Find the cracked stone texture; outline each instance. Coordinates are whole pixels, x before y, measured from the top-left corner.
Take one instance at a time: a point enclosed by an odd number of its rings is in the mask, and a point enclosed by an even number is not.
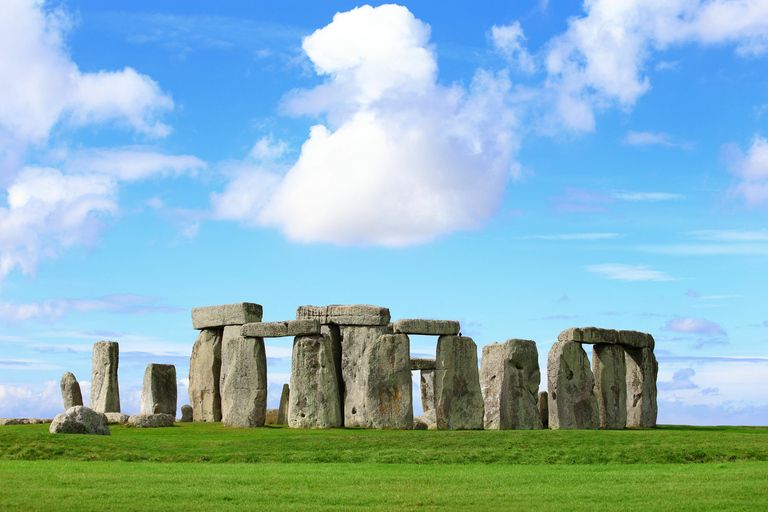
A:
[[[412,381],[410,366],[410,341],[406,334],[385,334],[372,346],[366,352],[363,364],[367,366],[367,389],[365,401],[370,427],[378,429],[399,430],[409,430],[413,428]]]
[[[241,325],[261,321],[263,312],[262,306],[258,304],[242,302],[240,303],[193,308],[191,313],[193,328],[199,330],[213,328],[219,328],[230,325]]]
[[[239,337],[228,337],[225,329],[222,345],[222,361],[220,381],[222,422],[226,427],[263,427],[266,417],[267,387],[267,369],[264,342],[262,338]]]
[[[294,340],[292,356],[292,368],[289,392],[284,385],[283,394],[288,400],[287,424],[292,428],[337,428],[342,426],[343,417],[341,406],[338,372],[339,368],[334,356],[333,340],[327,335],[315,335],[311,336],[297,336]]]
[[[658,413],[657,398],[657,386],[658,364],[652,350],[648,348],[634,349],[626,348],[625,355],[627,369],[626,373],[627,383],[627,427],[655,427]]]
[[[188,391],[190,403],[193,409],[193,422],[214,422],[221,421],[221,410],[220,377],[222,360],[221,353],[223,329],[202,329],[195,343],[190,360],[189,383]]]
[[[420,375],[420,387],[423,412],[425,416],[430,411],[434,411],[435,407],[435,392],[434,388],[435,376],[435,369],[429,369],[427,370],[421,370]]]
[[[597,399],[594,393],[594,377],[591,370],[588,357],[581,344],[573,341],[561,341],[553,344],[548,356],[547,372],[548,376],[548,389],[549,429],[599,429],[599,417]]]
[[[281,398],[279,404],[277,420],[277,424],[287,425],[288,419],[288,413],[290,394],[290,389],[289,384],[284,384],[282,390]]]
[[[581,343],[596,344],[616,344],[636,348],[648,348],[653,349],[655,345],[655,341],[650,334],[636,331],[605,329],[593,327],[586,327],[580,328],[574,327],[562,331],[558,336],[558,341],[573,341]]]
[[[625,348],[619,345],[593,344],[592,368],[595,381],[595,394],[597,398],[600,428],[618,430],[626,428],[627,419],[627,382],[625,356]]]
[[[91,392],[89,405],[92,410],[98,412],[121,412],[120,405],[118,378],[119,347],[117,342],[107,341],[94,342],[92,366]]]
[[[140,414],[148,415],[151,414],[169,414],[175,418],[177,407],[177,387],[175,365],[150,363],[147,367],[144,374],[140,406]]]
[[[87,407],[81,406],[75,406],[62,413],[57,415],[53,420],[49,428],[49,432],[55,434],[65,433],[72,434],[107,435],[111,435],[108,425],[108,420],[104,413],[97,412]]]
[[[293,320],[273,322],[260,322],[244,324],[241,328],[240,335],[247,337],[272,337],[303,336],[321,334],[321,325],[319,320],[314,319],[312,320]]]
[[[393,328],[395,333],[400,333],[418,335],[457,335],[460,330],[460,325],[458,321],[448,320],[414,319],[401,319],[394,322]]]
[[[60,383],[64,408],[65,411],[75,406],[82,406],[83,403],[81,390],[79,384],[74,375],[70,372],[65,372],[62,377]]]
[[[370,305],[330,305],[321,307],[313,306],[302,306],[297,309],[296,320],[309,320],[316,319],[322,324],[334,323],[340,326],[385,326],[389,324],[390,320],[390,313],[388,308],[381,307]]]
[[[172,427],[174,424],[174,416],[163,413],[158,413],[154,414],[141,414],[129,416],[128,421],[129,424],[135,427],[142,428],[149,428]]]
[[[455,336],[439,336],[436,350],[435,395],[436,424],[439,430],[466,430],[483,428],[484,403],[480,387],[477,359],[477,346],[471,338]]]

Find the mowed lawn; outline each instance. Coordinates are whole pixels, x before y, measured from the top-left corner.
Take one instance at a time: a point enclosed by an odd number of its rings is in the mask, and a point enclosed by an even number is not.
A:
[[[46,425],[0,426],[0,510],[142,510],[159,508],[169,510],[542,510],[768,510],[768,427],[664,427],[648,430],[602,431],[479,431],[469,432],[342,430],[295,430],[279,427],[255,429],[227,429],[218,424],[178,424],[173,428],[141,429],[112,425],[112,436],[50,435]]]

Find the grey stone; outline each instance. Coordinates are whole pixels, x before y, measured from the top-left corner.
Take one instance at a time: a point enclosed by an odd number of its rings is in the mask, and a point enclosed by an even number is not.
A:
[[[175,416],[177,408],[177,384],[175,366],[167,364],[160,364],[152,363],[147,366],[144,375],[140,406],[140,413],[144,415],[161,413]]]
[[[328,335],[315,335],[313,336],[299,336],[294,339],[292,358],[292,371],[291,375],[287,423],[290,428],[337,428],[343,425],[338,373],[339,369],[334,357],[333,339]]]
[[[181,412],[182,416],[181,417],[180,422],[192,422],[193,420],[193,409],[191,405],[183,405],[181,408]]]
[[[635,348],[647,348],[651,350],[655,349],[655,341],[652,335],[647,333],[629,330],[620,330],[620,344],[626,347]]]
[[[625,350],[621,345],[593,344],[592,367],[595,383],[595,393],[597,400],[600,425],[600,429],[625,429],[627,421],[627,382],[625,356]]]
[[[480,384],[484,401],[484,429],[541,429],[542,427],[538,405],[538,390],[541,378],[538,362],[538,354],[535,342],[530,340],[511,339],[502,344],[496,343],[483,347],[480,374]]]
[[[155,414],[141,414],[129,416],[128,421],[129,424],[135,427],[142,428],[149,428],[172,427],[174,424],[174,416],[163,413],[159,413]]]
[[[92,365],[91,389],[89,407],[95,412],[120,412],[120,404],[118,380],[119,347],[117,342],[107,341],[94,342]]]
[[[29,418],[0,418],[0,426],[9,425],[7,426],[16,425],[37,424],[52,423],[53,419]]]
[[[75,406],[62,413],[57,415],[54,419],[49,428],[50,433],[58,434],[59,433],[101,435],[110,435],[107,418],[104,414],[83,406]]]
[[[658,410],[657,401],[657,386],[658,364],[652,350],[648,348],[635,349],[627,348],[625,352],[625,358],[627,366],[627,427],[646,427],[651,428],[656,426]]]
[[[79,384],[74,375],[70,372],[66,372],[62,377],[60,383],[64,407],[65,411],[74,406],[82,406],[83,404],[81,390]]]
[[[368,389],[368,366],[367,355],[371,348],[378,343],[382,335],[391,333],[389,324],[381,326],[340,326],[341,344],[341,363],[343,382],[344,401],[342,410],[344,415],[344,426],[353,427],[369,427],[373,424],[367,409],[366,397]]]
[[[428,430],[429,425],[423,416],[415,416],[413,420],[413,430]]]
[[[400,333],[418,335],[458,335],[460,330],[460,325],[458,321],[448,320],[414,319],[401,319],[394,322],[393,329],[395,333]]]
[[[655,344],[653,337],[649,334],[636,331],[605,329],[593,327],[584,327],[582,328],[570,328],[563,331],[558,335],[558,341],[573,341],[581,343],[594,344],[615,344],[637,348],[643,348],[645,347],[653,349]]]
[[[435,376],[435,369],[429,370],[421,370],[420,375],[420,389],[421,393],[422,409],[425,414],[430,411],[435,411],[435,392],[434,388]]]
[[[549,429],[599,429],[599,417],[597,401],[594,392],[594,377],[591,370],[588,357],[581,344],[573,341],[563,341],[554,343],[548,355],[548,393]]]
[[[222,349],[221,384],[220,382],[222,417],[223,426],[234,427],[260,427],[264,425],[266,412],[267,390],[267,374],[266,357],[264,343],[262,338],[241,337],[227,337],[227,332],[225,328]]]
[[[118,423],[123,424],[128,423],[129,415],[121,413],[104,413],[109,423]]]
[[[274,337],[297,336],[316,335],[321,333],[321,325],[319,320],[315,319],[309,320],[294,320],[274,322],[260,322],[244,324],[241,329],[240,335],[248,337]]]
[[[214,422],[221,421],[221,397],[220,392],[221,350],[223,331],[219,329],[204,329],[200,333],[194,345],[190,360],[189,383],[188,391],[190,403],[193,410],[193,421],[200,422]]]
[[[193,308],[191,314],[194,329],[220,328],[229,325],[241,325],[254,322],[261,322],[263,312],[261,305],[252,303],[243,302],[239,303]]]
[[[484,404],[480,386],[477,359],[477,346],[471,338],[455,336],[439,336],[436,350],[435,395],[436,423],[439,430],[456,430],[483,429]]]
[[[408,336],[404,334],[385,334],[365,353],[363,363],[367,372],[367,390],[365,402],[370,427],[391,430],[409,430],[413,428],[412,377],[410,369],[410,344]]]
[[[342,326],[385,326],[389,324],[390,320],[390,313],[388,308],[369,305],[331,305],[322,307],[310,306],[302,306],[297,309],[296,320],[310,320],[314,319],[319,320],[321,324],[326,324],[333,323]]]
[[[434,370],[436,367],[436,360],[427,358],[410,358],[410,367],[412,371],[417,370]]]
[[[549,422],[548,399],[548,391],[540,391],[538,398],[538,406],[540,414],[541,424],[542,422],[542,428],[547,429],[549,428]]]
[[[265,421],[265,425],[274,425],[278,424],[278,409],[268,409],[266,410]]]
[[[284,384],[282,390],[278,411],[277,424],[283,425],[287,425],[288,419],[288,413],[290,393],[290,389],[289,384]],[[341,371],[338,368],[337,371]]]

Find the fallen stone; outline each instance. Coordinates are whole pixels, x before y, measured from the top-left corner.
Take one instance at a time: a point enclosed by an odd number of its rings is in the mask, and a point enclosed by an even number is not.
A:
[[[594,392],[594,377],[591,370],[588,357],[581,344],[573,341],[561,341],[553,344],[548,356],[548,395],[549,429],[599,429],[599,417],[597,401]]]
[[[214,422],[221,421],[221,398],[220,393],[221,349],[223,330],[217,329],[203,329],[194,345],[190,360],[189,383],[188,391],[190,403],[193,410],[193,421],[200,422]]]
[[[435,369],[430,370],[421,370],[420,375],[420,389],[421,393],[422,407],[424,414],[430,411],[435,411],[435,394],[434,387]]]
[[[437,344],[436,354],[435,389],[436,422],[438,430],[463,430],[483,428],[484,403],[480,387],[477,359],[477,346],[471,338],[455,336],[439,336]]]
[[[413,430],[428,430],[429,424],[428,424],[423,416],[415,416],[413,420]]]
[[[193,420],[193,408],[189,405],[183,405],[181,408],[182,418],[181,416],[180,422],[192,422]]]
[[[74,406],[82,406],[83,404],[81,390],[79,384],[74,375],[70,372],[66,372],[62,377],[60,383],[64,407],[65,411]]]
[[[123,424],[128,423],[129,415],[121,413],[115,413],[109,412],[111,413],[104,413],[109,423],[118,423]]]
[[[290,388],[288,384],[283,384],[282,392],[278,410],[277,424],[283,425],[287,425],[288,421],[288,413],[290,392]]]
[[[600,428],[618,430],[626,428],[627,419],[627,382],[625,356],[625,350],[621,345],[593,344],[592,367],[595,383],[595,394],[597,399]]]
[[[120,412],[120,404],[118,380],[119,346],[117,342],[107,341],[94,342],[92,365],[92,375],[89,408],[97,412]]]
[[[387,334],[381,336],[378,342],[369,348],[362,363],[367,366],[367,380],[366,409],[370,422],[368,426],[378,429],[397,430],[409,430],[413,428],[412,377],[410,367],[410,344],[408,336],[404,334]]]
[[[410,367],[412,371],[417,370],[434,370],[436,367],[436,359],[420,358],[410,358]]]
[[[277,417],[278,419],[278,409],[268,409],[266,410],[265,421],[265,425],[274,425],[278,424]]]
[[[648,348],[635,349],[625,348],[627,394],[627,426],[652,428],[656,426],[658,410],[657,401],[657,386],[658,364],[652,350]]]
[[[395,333],[400,333],[418,335],[458,335],[460,330],[460,325],[458,321],[448,320],[412,319],[401,319],[394,322],[393,328]]]
[[[339,383],[339,366],[334,360],[333,339],[327,335],[314,335],[312,336],[299,336],[294,339],[292,358],[292,364],[287,422],[290,428],[340,428],[343,424]]]
[[[296,320],[311,320],[316,319],[322,324],[334,323],[340,326],[387,326],[390,321],[390,313],[388,308],[369,305],[330,305],[321,307],[311,306],[302,306],[297,309]]]
[[[128,421],[129,424],[135,427],[142,428],[149,428],[172,427],[174,424],[174,416],[169,414],[159,413],[157,414],[141,414],[129,416]]]
[[[15,425],[38,424],[52,423],[53,419],[29,418],[0,418],[0,426],[9,425],[7,426]]]
[[[260,322],[263,314],[261,305],[252,303],[243,302],[238,303],[195,308],[192,309],[192,316],[193,328],[199,330],[213,328],[220,328],[229,325],[241,325],[254,322]]]
[[[158,364],[152,363],[147,366],[144,375],[140,406],[140,414],[144,415],[155,414],[168,414],[175,417],[177,406],[177,384],[175,366],[167,364]]]
[[[480,384],[484,401],[484,429],[542,429],[538,402],[538,390],[541,377],[538,362],[538,354],[535,342],[530,340],[511,339],[504,342],[483,346],[480,373]]]
[[[558,341],[573,341],[581,343],[594,344],[616,344],[630,347],[639,348],[647,347],[653,349],[655,344],[653,337],[649,334],[636,331],[605,329],[593,327],[584,327],[582,328],[570,328],[563,331],[558,335]]]
[[[260,322],[244,324],[241,328],[240,335],[247,337],[274,337],[297,336],[316,335],[321,333],[321,325],[319,320],[314,319],[310,320],[294,320],[275,322]]]
[[[228,338],[225,329],[222,351],[221,381],[220,386],[221,395],[222,423],[228,427],[260,427],[264,425],[266,412],[267,390],[267,370],[264,343],[262,338],[238,337]]]
[[[83,406],[75,406],[62,413],[57,415],[54,419],[49,428],[50,433],[57,434],[63,433],[74,434],[103,435],[110,435],[107,418],[104,414]]]
[[[548,399],[548,391],[540,391],[538,399],[538,406],[543,429],[549,429],[549,422]]]

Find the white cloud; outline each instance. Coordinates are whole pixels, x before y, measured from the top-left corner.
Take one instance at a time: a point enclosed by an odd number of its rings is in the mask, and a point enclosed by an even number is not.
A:
[[[724,336],[726,333],[719,324],[710,321],[703,318],[686,318],[676,317],[665,324],[665,329],[676,332],[683,333]]]
[[[663,272],[649,269],[647,266],[637,265],[615,264],[602,264],[598,265],[591,265],[587,267],[587,271],[598,274],[608,279],[626,281],[670,281],[676,279]]]
[[[0,385],[0,417],[9,418],[52,418],[57,414],[63,412],[63,403],[59,383],[55,381],[47,381],[42,385]]]
[[[656,202],[670,200],[677,200],[685,198],[682,194],[672,193],[650,192],[637,192],[623,191],[621,192],[613,192],[612,196],[619,200],[638,202]]]
[[[29,303],[16,303],[0,301],[0,319],[10,321],[21,321],[33,319],[45,321],[53,321],[70,312],[86,312],[104,310],[116,313],[137,315],[153,313],[177,313],[184,310],[176,308],[155,305],[156,298],[130,294],[115,294],[93,299],[66,299],[62,298],[50,299],[41,302]]]
[[[737,194],[743,196],[748,207],[754,207],[768,203],[768,140],[756,134],[745,156],[735,145],[725,145],[724,150],[728,156],[730,172],[739,180],[733,190]]]
[[[687,233],[692,237],[701,240],[708,240],[730,242],[768,242],[768,231],[764,230],[760,231],[732,230],[698,230]]]
[[[494,25],[491,30],[491,39],[496,50],[506,57],[508,61],[526,73],[533,73],[536,69],[536,65],[532,56],[524,46],[525,36],[518,20],[511,25],[505,26],[498,26]]]
[[[97,173],[107,175],[123,181],[134,181],[156,176],[180,175],[188,173],[193,174],[206,168],[207,164],[198,158],[190,155],[169,155],[157,152],[148,148],[136,147],[84,150],[69,154],[65,152],[59,155],[64,158],[64,165],[68,172],[85,173]]]
[[[633,146],[646,146],[659,145],[669,147],[679,147],[688,149],[692,147],[692,143],[680,140],[669,134],[661,132],[643,132],[629,131],[622,141],[625,144]]]

